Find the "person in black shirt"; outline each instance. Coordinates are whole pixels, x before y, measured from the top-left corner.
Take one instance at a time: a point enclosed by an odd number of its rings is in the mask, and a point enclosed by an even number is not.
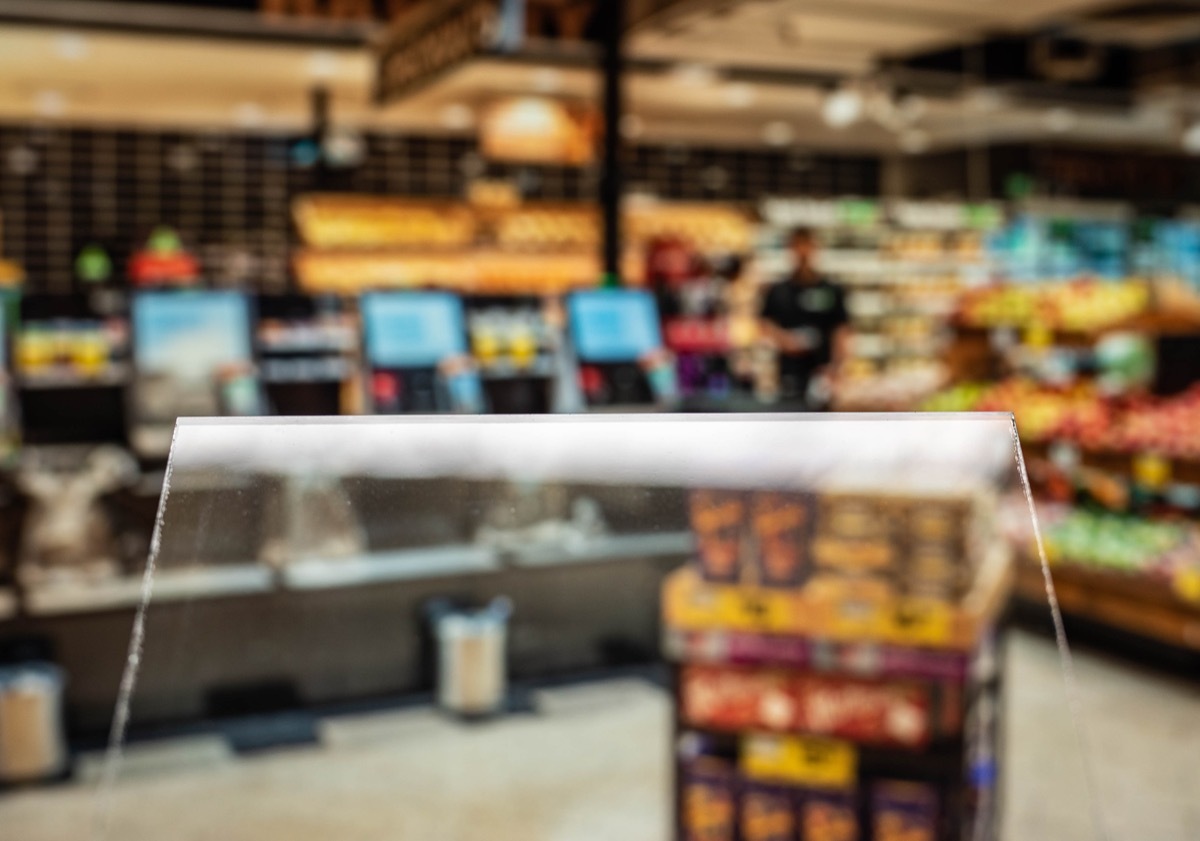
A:
[[[764,297],[760,315],[764,333],[774,341],[779,352],[780,390],[784,397],[806,399],[811,380],[839,357],[848,318],[843,290],[816,272],[815,265],[817,242],[811,230],[799,227],[790,234],[789,245],[795,262],[791,275],[773,284]]]

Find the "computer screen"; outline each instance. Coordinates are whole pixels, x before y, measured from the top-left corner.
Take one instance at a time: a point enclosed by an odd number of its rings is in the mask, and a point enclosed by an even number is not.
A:
[[[576,292],[569,297],[568,306],[571,333],[580,360],[589,363],[611,363],[634,362],[663,345],[654,299],[649,292],[642,290],[605,289]]]
[[[366,355],[369,362],[374,368],[402,368],[433,367],[449,357],[463,354],[467,352],[464,310],[461,299],[452,293],[399,291],[371,293],[362,296],[361,303]]]
[[[135,295],[132,307],[133,357],[139,374],[155,374],[190,380],[208,379],[221,367],[233,364],[249,364],[252,360],[250,304],[247,297],[241,293],[224,291],[170,291],[166,292],[142,292]]]

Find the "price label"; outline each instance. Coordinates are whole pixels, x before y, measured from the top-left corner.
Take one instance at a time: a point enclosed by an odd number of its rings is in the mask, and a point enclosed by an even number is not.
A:
[[[836,740],[799,736],[780,736],[761,734],[752,734],[742,738],[741,769],[748,778],[765,781],[782,782],[817,788],[850,788],[855,784],[857,773],[857,752],[852,744]]]
[[[944,645],[950,640],[953,626],[953,609],[948,605],[940,602],[907,600],[896,607],[893,616],[893,631],[898,641],[915,645]]]
[[[1172,470],[1170,460],[1156,454],[1148,453],[1135,456],[1132,463],[1132,473],[1136,483],[1148,489],[1159,490],[1163,488],[1170,482]]]

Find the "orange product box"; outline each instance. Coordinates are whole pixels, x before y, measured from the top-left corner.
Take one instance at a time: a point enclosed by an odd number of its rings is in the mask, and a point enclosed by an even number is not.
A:
[[[783,587],[794,587],[802,584],[808,574],[810,565],[809,546],[815,515],[815,498],[810,494],[799,492],[776,492],[760,491],[752,495],[750,516],[755,549],[752,555],[756,580],[764,586]]]
[[[738,490],[693,490],[689,501],[690,521],[696,540],[698,559],[703,577],[709,581],[729,583],[736,582],[740,577],[743,546],[747,530],[748,495]]]

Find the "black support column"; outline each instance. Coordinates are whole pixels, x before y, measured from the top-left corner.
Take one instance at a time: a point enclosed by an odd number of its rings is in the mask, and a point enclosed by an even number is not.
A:
[[[602,60],[603,138],[601,167],[600,200],[603,224],[602,255],[602,269],[606,283],[620,284],[620,258],[622,246],[621,213],[623,186],[623,168],[620,124],[623,111],[623,96],[625,0],[600,0],[599,7]]]

